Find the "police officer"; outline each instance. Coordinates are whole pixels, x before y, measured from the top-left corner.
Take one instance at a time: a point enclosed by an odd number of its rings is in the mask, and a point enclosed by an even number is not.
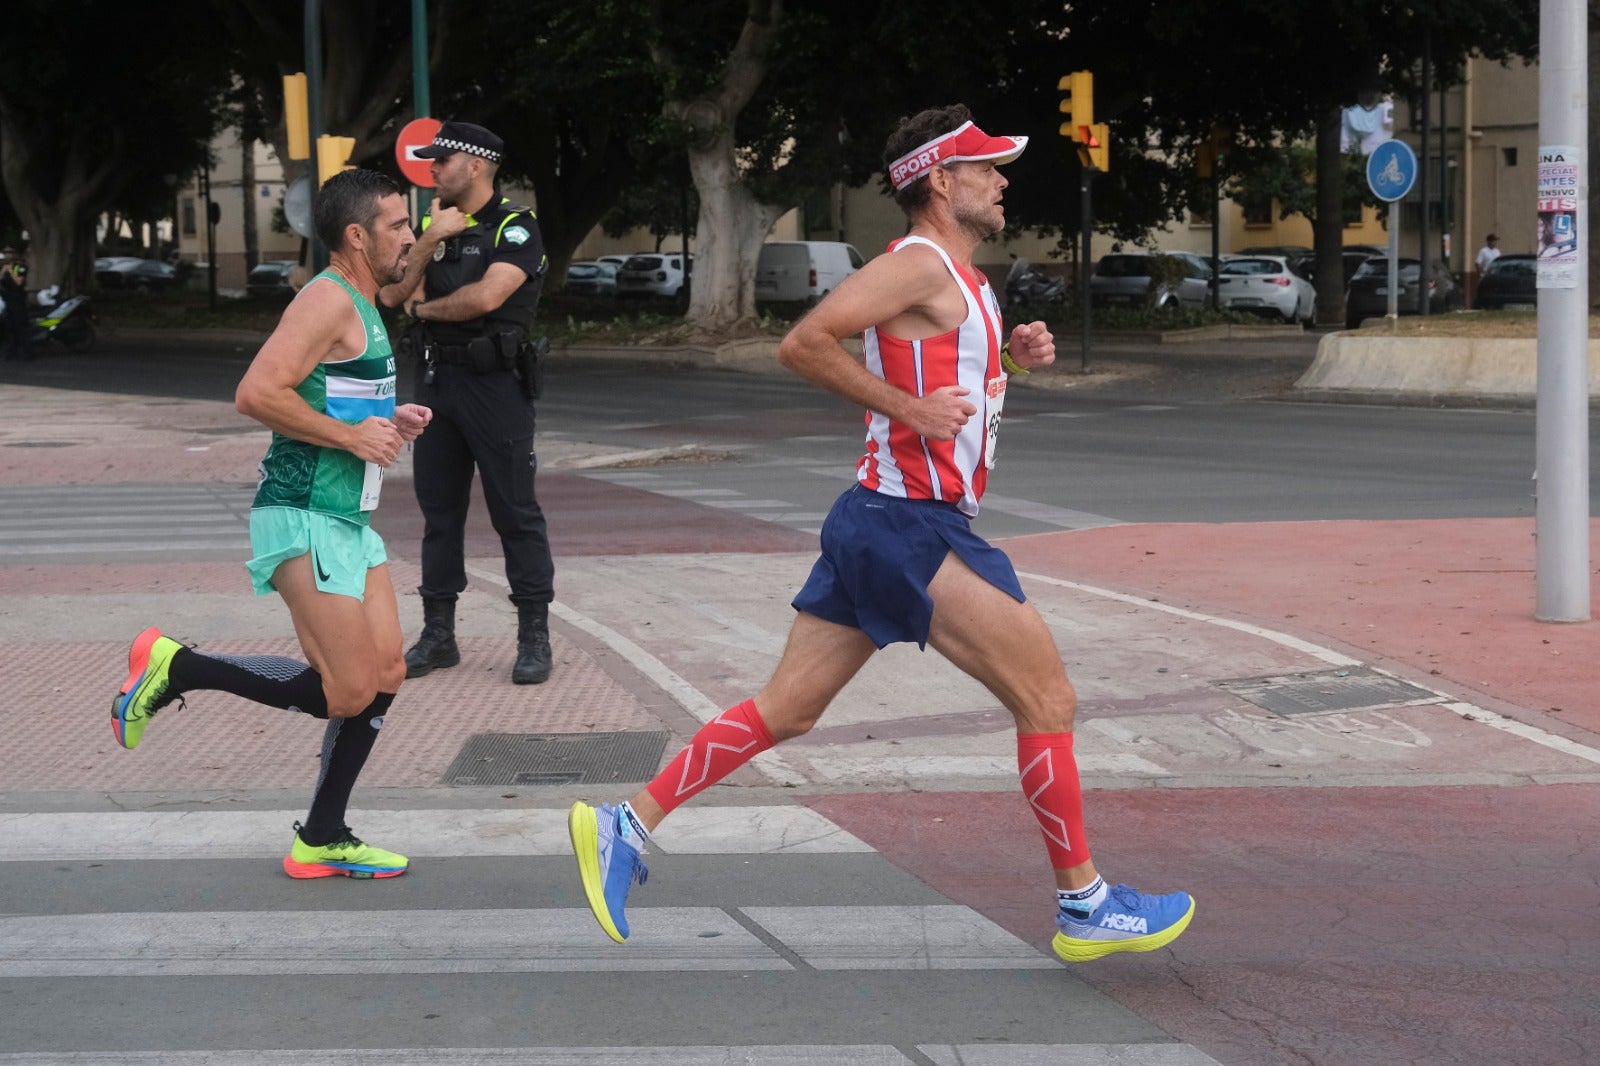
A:
[[[414,485],[426,523],[421,553],[424,630],[404,657],[410,679],[460,662],[454,630],[456,597],[465,589],[464,536],[474,464],[478,471],[493,526],[502,540],[510,597],[519,612],[518,647],[512,678],[519,685],[545,682],[552,669],[547,610],[553,597],[553,565],[544,517],[535,497],[534,400],[539,392],[539,350],[528,339],[547,262],[533,210],[500,196],[495,181],[504,150],[503,139],[477,124],[448,121],[416,156],[430,159],[438,201],[410,258],[406,277],[380,294],[388,307],[402,306],[413,321],[401,343],[416,360],[416,402],[434,410],[431,428],[414,446]]]

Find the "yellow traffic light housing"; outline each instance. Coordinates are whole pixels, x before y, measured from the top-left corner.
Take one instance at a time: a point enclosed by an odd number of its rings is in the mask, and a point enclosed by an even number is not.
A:
[[[305,73],[283,75],[284,109],[288,155],[290,160],[306,160],[310,159],[309,119],[307,77]]]
[[[356,142],[354,137],[323,135],[317,139],[317,165],[319,186],[341,171],[355,169],[348,161]]]
[[[1196,159],[1196,173],[1198,177],[1209,179],[1214,177],[1221,169],[1232,140],[1232,134],[1230,130],[1220,127],[1214,127],[1204,143],[1198,149]]]
[[[1093,73],[1087,70],[1074,72],[1059,79],[1058,90],[1068,94],[1059,104],[1060,112],[1069,116],[1067,121],[1059,127],[1060,136],[1085,145],[1093,135]]]

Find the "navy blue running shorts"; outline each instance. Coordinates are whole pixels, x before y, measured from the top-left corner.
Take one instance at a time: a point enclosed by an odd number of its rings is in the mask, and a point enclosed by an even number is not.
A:
[[[802,589],[792,601],[793,608],[829,621],[863,630],[880,649],[895,642],[914,642],[925,649],[934,607],[926,589],[949,551],[953,551],[978,575],[1019,602],[1027,602],[1008,556],[971,531],[970,520],[951,503],[888,497],[858,485],[844,492],[832,506],[821,532],[822,552]]]

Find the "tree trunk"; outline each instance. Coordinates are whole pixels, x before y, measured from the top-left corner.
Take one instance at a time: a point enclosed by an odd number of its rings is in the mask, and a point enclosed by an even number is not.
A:
[[[1340,328],[1344,323],[1345,299],[1342,254],[1343,211],[1342,196],[1343,175],[1341,145],[1342,112],[1337,106],[1322,116],[1316,130],[1316,215],[1313,221],[1316,289],[1316,325],[1324,327]]]
[[[689,149],[690,170],[700,199],[696,233],[698,242],[687,316],[697,331],[711,334],[727,332],[756,320],[753,265],[759,256],[760,246],[785,208],[758,202],[738,174],[731,133],[723,131],[709,147]]]
[[[782,14],[782,0],[747,0],[746,18],[738,40],[731,51],[720,83],[698,99],[666,101],[664,113],[688,126],[693,134],[687,156],[701,206],[696,231],[697,251],[687,319],[695,333],[716,335],[755,321],[754,276],[760,245],[786,207],[758,202],[741,175],[736,159],[733,133],[740,110],[749,102],[767,72],[765,57]],[[676,61],[657,41],[652,46],[652,57],[661,68],[672,71]]]
[[[254,149],[256,142],[248,137],[241,136],[241,175],[242,217],[245,269],[247,275],[260,261],[260,249],[257,219],[257,193]]]

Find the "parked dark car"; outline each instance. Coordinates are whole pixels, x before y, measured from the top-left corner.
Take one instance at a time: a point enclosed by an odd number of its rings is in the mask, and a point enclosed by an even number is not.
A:
[[[299,263],[295,260],[278,260],[261,262],[248,273],[246,287],[247,293],[253,297],[292,297],[295,291],[290,282],[290,273]]]
[[[1365,318],[1386,316],[1388,300],[1388,257],[1373,256],[1368,258],[1351,278],[1346,294],[1346,328],[1356,329]],[[1398,285],[1397,314],[1419,314],[1421,307],[1421,263],[1416,258],[1399,258],[1397,262]],[[1459,308],[1461,300],[1459,289],[1445,265],[1436,261],[1432,269],[1432,277],[1428,285],[1428,309],[1430,314],[1441,313]]]
[[[1493,261],[1479,283],[1476,294],[1476,306],[1481,309],[1491,310],[1523,305],[1534,306],[1537,301],[1537,259],[1531,255],[1502,255]]]
[[[174,267],[161,261],[127,256],[97,258],[94,262],[94,273],[96,281],[105,289],[151,290],[172,287],[176,282],[176,272]]]

